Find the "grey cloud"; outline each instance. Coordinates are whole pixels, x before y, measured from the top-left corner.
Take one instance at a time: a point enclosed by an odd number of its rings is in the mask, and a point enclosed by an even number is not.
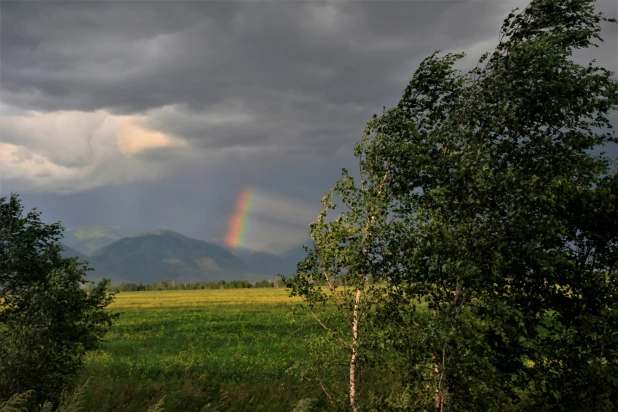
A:
[[[87,134],[76,133],[70,139],[50,132],[47,141],[3,123],[1,141],[26,147],[13,157],[21,161],[44,162],[40,157],[27,158],[37,153],[63,167],[75,166],[69,177],[39,176],[35,183],[19,176],[2,181],[1,194],[13,189],[27,194],[28,205],[42,207],[50,220],[61,220],[69,226],[94,223],[126,225],[141,230],[164,226],[202,239],[221,240],[238,191],[248,186],[298,199],[313,208],[340,175],[340,167],[358,170],[351,150],[371,115],[395,104],[420,61],[435,50],[471,53],[461,66],[472,66],[481,54],[496,47],[500,25],[511,9],[525,6],[528,1],[348,1],[316,2],[98,1],[85,2],[3,1],[0,22],[0,83],[2,115],[8,118],[34,110],[52,113],[64,110],[91,112],[101,109],[117,114],[141,114],[146,126],[184,139],[185,146],[152,147],[126,157],[114,152],[112,134],[99,142],[93,159]],[[607,24],[601,48],[574,54],[581,62],[597,58],[600,65],[616,70],[618,26]],[[618,5],[612,0],[600,0],[597,5],[609,15],[618,16]],[[63,196],[48,193],[62,186]],[[616,157],[615,147],[608,151]]]
[[[171,161],[180,159],[186,157],[186,153],[187,149],[180,147],[171,147],[161,147],[149,148],[135,154],[134,157],[140,160],[147,162],[159,163]]]
[[[479,1],[397,2],[363,1],[335,2],[41,2],[7,2],[3,9],[1,47],[2,93],[6,103],[41,110],[86,110],[107,109],[117,113],[139,113],[169,105],[184,107],[190,114],[164,115],[150,120],[150,124],[170,133],[198,142],[197,147],[288,145],[290,151],[299,151],[298,142],[306,142],[306,150],[320,149],[324,144],[347,145],[357,138],[365,122],[383,106],[395,104],[418,62],[436,49],[459,51],[498,40],[498,30],[506,14],[516,6],[523,7],[528,3],[522,0],[494,2]],[[252,121],[212,125],[199,119],[199,115],[230,102],[239,103],[253,117]],[[600,7],[611,14],[610,2],[600,1]],[[602,50],[610,50],[616,45],[609,32],[610,41]]]
[[[254,96],[260,97],[254,100],[243,100],[239,95],[235,101],[242,101],[242,105],[226,104],[206,109],[203,113],[196,113],[182,108],[178,109],[167,108],[152,112],[147,125],[152,128],[193,141],[197,147],[217,148],[229,146],[261,147],[276,146],[282,151],[301,151],[324,154],[318,149],[325,147],[331,151],[335,151],[360,137],[364,125],[371,115],[371,111],[362,106],[350,103],[338,105],[309,96],[294,96],[262,90],[255,90]]]
[[[385,80],[412,55],[427,54],[435,48],[454,47],[493,33],[496,15],[503,14],[504,3],[466,2],[357,2],[339,3],[269,2],[86,2],[74,3],[52,2],[8,2],[2,10],[2,88],[8,92],[8,104],[24,104],[44,110],[72,109],[85,110],[109,108],[126,113],[176,103],[200,109],[220,101],[229,95],[247,89],[243,94],[248,99],[259,99],[249,92],[253,89],[267,89],[310,94],[335,103],[353,102],[366,105],[385,100],[403,85],[384,85]],[[460,9],[460,24],[453,24],[452,18],[443,17],[452,9]]]
[[[19,161],[30,160],[34,153],[43,155],[54,164],[69,168],[80,168],[89,166],[93,162],[94,153],[91,144],[91,136],[87,135],[81,135],[76,139],[66,139],[50,126],[47,130],[47,139],[42,140],[34,128],[29,129],[20,125],[15,125],[10,123],[8,116],[0,127],[1,142],[13,144],[18,146],[19,156]]]
[[[12,154],[14,158],[13,163],[19,163],[24,161],[33,159],[33,154],[24,148],[22,147],[18,147],[17,149],[12,152]]]

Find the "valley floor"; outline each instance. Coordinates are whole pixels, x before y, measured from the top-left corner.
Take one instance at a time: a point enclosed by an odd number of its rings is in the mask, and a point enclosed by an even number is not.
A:
[[[163,408],[166,412],[181,411],[291,411],[299,400],[311,397],[325,401],[320,388],[302,383],[294,375],[287,372],[306,357],[305,338],[321,332],[315,321],[304,314],[293,315],[291,310],[296,301],[290,299],[283,288],[275,289],[251,289],[127,292],[118,294],[110,310],[123,313],[106,339],[102,349],[89,355],[81,379],[82,384],[89,379],[84,407],[87,411],[102,411],[144,412],[165,396]]]

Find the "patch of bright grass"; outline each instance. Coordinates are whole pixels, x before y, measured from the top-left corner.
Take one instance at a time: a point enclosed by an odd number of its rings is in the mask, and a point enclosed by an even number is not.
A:
[[[229,289],[219,290],[126,292],[118,294],[110,310],[122,312],[121,316],[110,332],[102,349],[89,355],[81,378],[83,382],[92,377],[87,389],[84,410],[93,411],[143,412],[165,395],[164,411],[290,411],[300,399],[316,397],[326,406],[326,401],[320,389],[300,382],[286,371],[296,362],[301,362],[306,355],[306,339],[322,331],[313,319],[304,314],[291,315],[292,304],[299,302],[289,299],[285,289]]]

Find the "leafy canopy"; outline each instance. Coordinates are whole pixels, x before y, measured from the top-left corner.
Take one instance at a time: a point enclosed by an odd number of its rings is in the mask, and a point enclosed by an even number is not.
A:
[[[107,293],[108,280],[102,281],[87,291],[82,287],[88,283],[85,278],[88,269],[87,262],[80,262],[75,258],[61,258],[60,240],[63,229],[58,223],[49,225],[40,221],[40,214],[33,210],[26,214],[18,196],[13,194],[8,198],[0,197],[0,399],[7,399],[15,394],[33,390],[36,394],[30,397],[33,403],[32,408],[47,401],[56,402],[63,390],[71,381],[81,367],[85,353],[98,347],[103,337],[117,315],[104,310],[114,297]]]
[[[493,410],[611,410],[618,400],[618,175],[615,162],[598,149],[617,142],[607,115],[618,107],[618,84],[610,71],[590,63],[585,67],[571,60],[573,50],[595,46],[600,37],[600,22],[611,21],[595,11],[594,1],[535,0],[520,14],[511,13],[503,23],[500,41],[494,52],[483,55],[475,69],[463,75],[454,65],[464,54],[431,55],[420,64],[397,106],[370,121],[355,151],[360,163],[360,185],[344,170],[342,179],[323,200],[324,210],[309,230],[314,244],[293,278],[285,280],[292,293],[303,297],[311,311],[336,309],[340,320],[324,327],[341,342],[339,353],[360,353],[360,368],[366,371],[364,406],[382,401],[382,408],[406,407],[418,410],[482,411]],[[352,333],[346,322],[355,307],[355,291],[362,291],[360,323],[363,327],[353,348],[349,344]],[[389,376],[391,392],[409,400],[398,404],[378,386]],[[326,217],[337,206],[335,198],[346,208],[334,220]]]

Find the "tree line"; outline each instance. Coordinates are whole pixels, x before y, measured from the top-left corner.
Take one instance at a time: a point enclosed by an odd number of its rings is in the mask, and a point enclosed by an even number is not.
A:
[[[182,290],[202,290],[225,289],[238,289],[261,288],[275,288],[284,287],[282,279],[266,280],[267,279],[253,282],[246,280],[232,280],[228,281],[222,280],[215,282],[203,282],[177,283],[174,281],[159,281],[148,284],[127,282],[123,282],[116,285],[109,286],[108,289],[111,292],[138,291]]]

